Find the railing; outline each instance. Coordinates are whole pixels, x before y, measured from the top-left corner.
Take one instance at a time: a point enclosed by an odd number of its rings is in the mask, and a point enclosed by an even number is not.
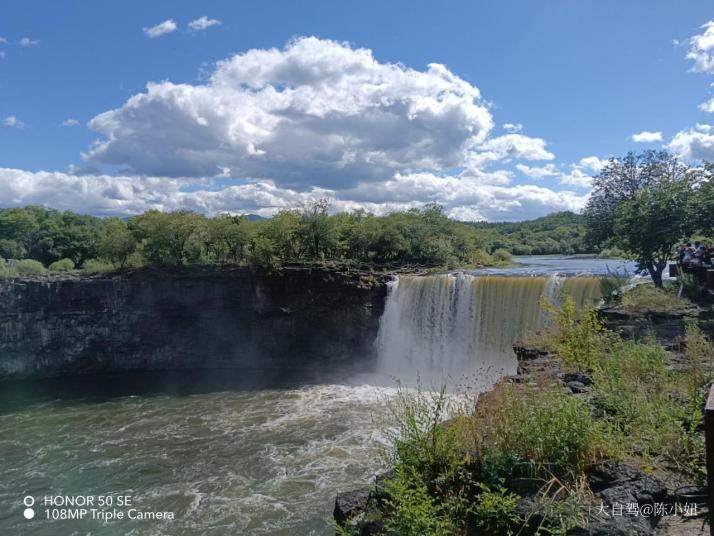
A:
[[[706,458],[708,493],[708,505],[709,515],[710,535],[714,536],[714,443],[714,383],[710,388],[709,395],[706,403],[704,419],[705,429]]]

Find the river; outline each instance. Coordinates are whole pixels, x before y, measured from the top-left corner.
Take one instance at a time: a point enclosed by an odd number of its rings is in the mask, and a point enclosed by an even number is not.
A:
[[[377,340],[380,356],[374,375],[355,378],[336,378],[297,385],[289,379],[259,382],[236,371],[229,374],[185,371],[171,374],[133,374],[108,377],[4,384],[0,396],[0,534],[51,536],[62,535],[173,535],[285,534],[312,535],[335,534],[330,519],[335,492],[362,486],[380,469],[379,452],[385,441],[380,432],[387,411],[385,400],[394,393],[394,378],[411,383],[417,371],[425,382],[464,381],[470,389],[483,389],[516,366],[509,345],[526,330],[538,327],[544,319],[537,300],[564,287],[584,303],[595,299],[598,282],[590,276],[624,268],[623,262],[588,258],[525,257],[512,267],[421,278],[405,277],[391,285]],[[53,509],[35,504],[35,519],[23,519],[22,497],[33,496],[38,501],[49,495],[130,497],[135,511],[172,512],[174,519],[101,521],[88,515],[81,520],[47,520]],[[586,276],[562,279],[555,274]]]

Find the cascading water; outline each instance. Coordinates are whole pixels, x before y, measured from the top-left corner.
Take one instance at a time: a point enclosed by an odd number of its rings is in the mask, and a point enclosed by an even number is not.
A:
[[[592,277],[516,277],[478,276],[456,273],[430,276],[401,276],[390,283],[387,300],[376,343],[379,356],[379,371],[409,385],[419,382],[426,386],[463,385],[479,390],[487,388],[501,376],[515,372],[516,362],[511,348],[513,343],[527,332],[539,328],[546,320],[540,302],[542,296],[556,301],[561,292],[570,294],[579,306],[599,300],[599,281]]]

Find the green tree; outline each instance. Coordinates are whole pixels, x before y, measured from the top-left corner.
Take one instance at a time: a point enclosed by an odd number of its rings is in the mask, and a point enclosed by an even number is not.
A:
[[[203,223],[204,217],[191,211],[183,210],[165,213],[155,210],[151,210],[130,220],[129,225],[133,235],[140,241],[144,254],[151,263],[161,265],[175,265],[180,266],[186,263],[189,256],[189,241],[194,233],[198,230]]]
[[[632,201],[639,192],[661,183],[684,180],[691,175],[692,171],[669,152],[649,150],[638,154],[631,152],[620,159],[611,158],[602,170],[593,179],[593,190],[584,211],[587,230],[586,235],[586,242],[597,247],[604,246],[613,236],[616,215],[619,207],[627,201]]]
[[[613,242],[619,247],[629,252],[641,268],[647,271],[656,287],[662,287],[662,274],[669,260],[673,257],[677,244],[685,237],[689,236],[696,228],[696,223],[688,210],[693,190],[689,180],[667,180],[652,185],[636,193],[633,198],[620,204],[615,214],[613,233]]]
[[[127,263],[137,248],[137,241],[123,220],[116,218],[105,219],[103,232],[99,241],[99,253],[103,258],[108,260],[120,268],[126,267]]]
[[[300,224],[297,232],[297,236],[304,250],[309,258],[315,260],[322,258],[328,257],[330,251],[336,244],[335,228],[328,214],[329,208],[329,203],[326,198],[306,204],[302,209],[300,215]]]

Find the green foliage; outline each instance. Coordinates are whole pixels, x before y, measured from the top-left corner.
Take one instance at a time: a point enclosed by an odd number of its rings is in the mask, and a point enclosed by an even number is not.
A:
[[[82,269],[86,274],[93,274],[106,273],[114,271],[115,269],[114,265],[104,260],[100,259],[89,259],[83,264]]]
[[[421,476],[404,467],[399,467],[395,472],[395,477],[389,480],[386,487],[387,498],[386,502],[389,509],[389,515],[385,527],[389,533],[400,535],[446,536],[459,534],[453,519],[449,517],[448,512],[429,492]]]
[[[603,276],[599,279],[601,294],[606,305],[611,306],[622,304],[623,288],[630,280],[629,274],[613,272],[608,269],[607,275]]]
[[[530,221],[518,222],[489,223],[481,222],[473,225],[480,233],[483,247],[487,252],[491,253],[500,248],[504,248],[516,255],[533,255],[586,253],[593,250],[586,247],[583,239],[585,235],[585,222],[583,216],[570,212],[560,212]]]
[[[49,265],[49,270],[56,272],[65,272],[74,270],[75,266],[74,262],[70,259],[65,258],[54,262]]]
[[[99,239],[98,248],[100,256],[120,268],[126,267],[130,259],[137,249],[137,240],[134,236],[125,222],[117,218],[108,218],[104,223],[104,227]]]
[[[150,263],[158,265],[170,265],[179,266],[185,264],[191,255],[191,244],[190,239],[201,230],[204,223],[204,217],[190,211],[182,210],[166,213],[155,210],[151,210],[129,221],[129,228],[134,236],[140,243],[141,250]]]
[[[519,496],[509,491],[502,485],[490,487],[480,481],[477,485],[480,490],[473,511],[473,523],[482,533],[498,535],[508,535],[515,534],[516,530],[523,521],[517,513],[516,508]]]
[[[598,253],[597,257],[605,259],[623,259],[627,258],[626,252],[615,246],[611,248],[604,248]]]
[[[697,190],[704,177],[701,169],[688,167],[678,161],[676,157],[666,151],[646,151],[639,154],[630,153],[619,159],[612,158],[593,180],[593,191],[584,210],[587,227],[586,241],[593,247],[615,246],[623,250],[637,262],[640,270],[649,274],[656,286],[662,287],[662,272],[673,255],[676,244],[696,230],[699,223],[698,218],[693,217],[692,204],[698,197]]]
[[[603,335],[604,329],[594,308],[585,308],[579,312],[574,299],[570,296],[564,296],[559,307],[547,302],[543,304],[555,326],[557,333],[557,337],[552,348],[567,367],[581,371],[589,371],[597,365],[604,348],[606,339]]]
[[[512,259],[511,257],[511,253],[507,250],[503,248],[499,248],[494,251],[492,255],[494,261],[501,263],[510,263]]]
[[[673,289],[658,288],[647,284],[639,284],[625,292],[622,297],[622,304],[624,308],[633,313],[645,313],[654,311],[661,312],[672,312],[684,310],[691,306],[691,302],[678,296]]]
[[[15,272],[19,275],[28,276],[45,274],[47,270],[41,262],[30,259],[17,260],[14,267]]]
[[[500,477],[509,478],[516,467],[521,471],[527,470],[529,474],[547,480],[555,476],[573,481],[587,465],[595,462],[613,452],[610,427],[594,418],[586,402],[563,393],[559,387],[543,387],[538,389],[505,390],[495,407],[482,415],[478,423],[479,442],[486,455],[492,478]]]

